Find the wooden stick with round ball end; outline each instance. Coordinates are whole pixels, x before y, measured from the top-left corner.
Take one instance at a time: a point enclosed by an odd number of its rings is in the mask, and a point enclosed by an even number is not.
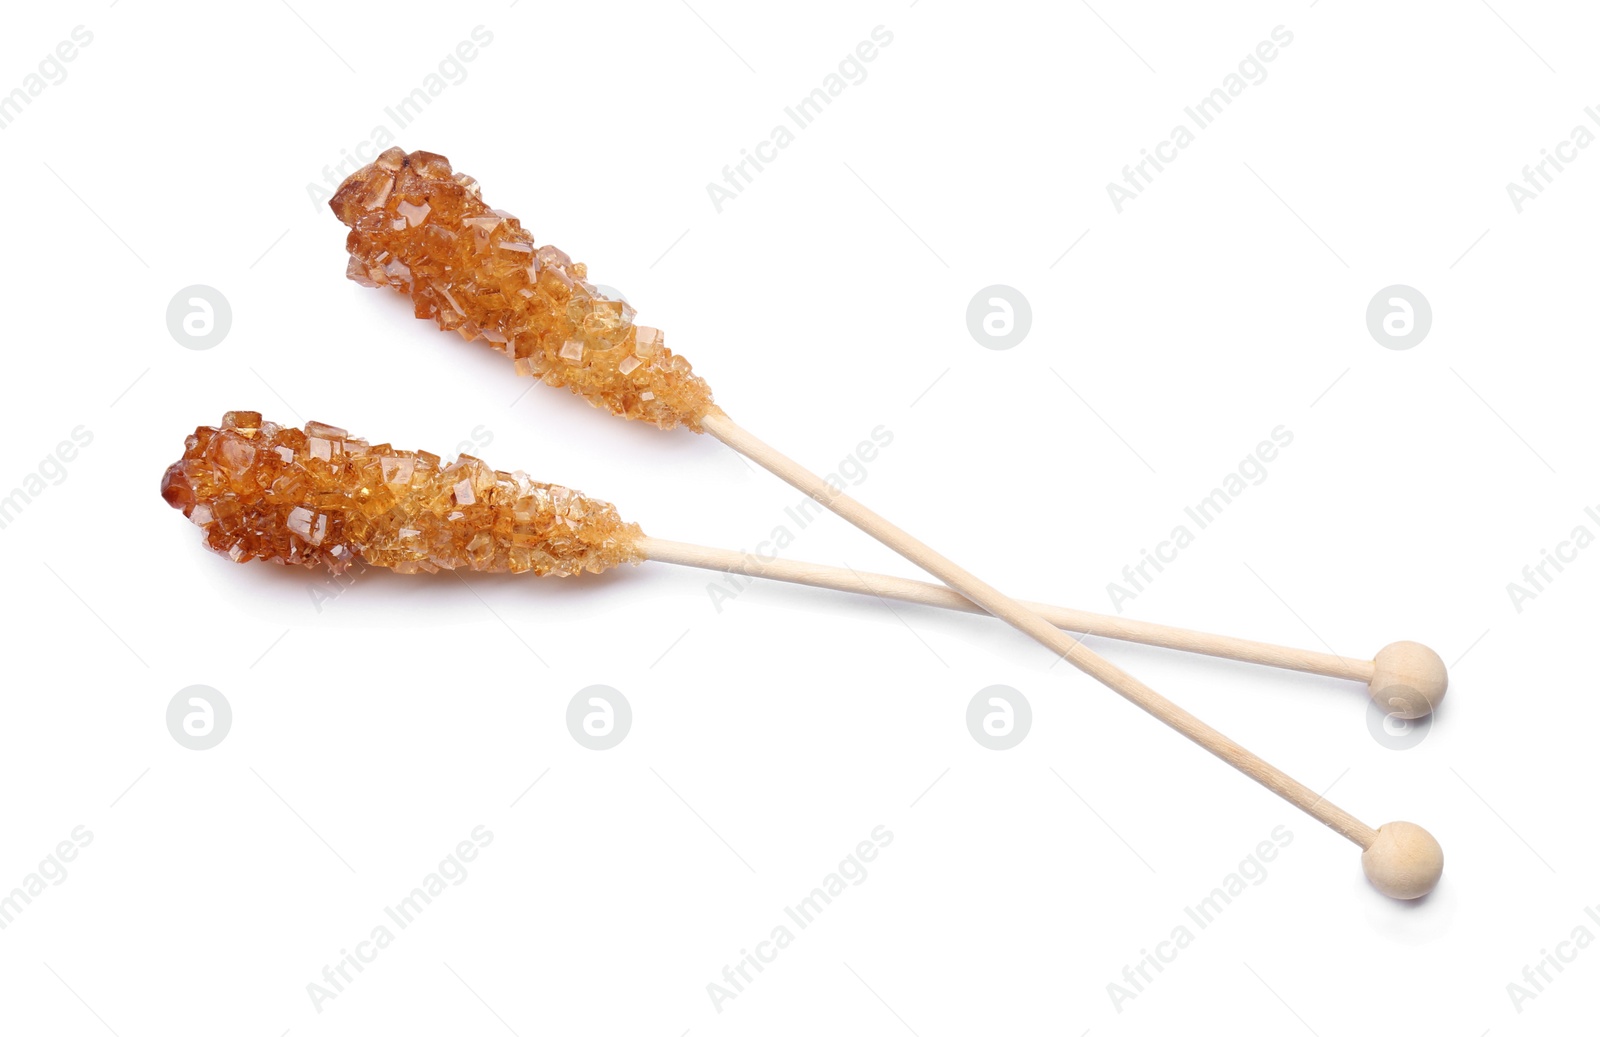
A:
[[[1410,822],[1399,821],[1382,824],[1362,853],[1363,870],[1370,883],[1381,892],[1395,899],[1412,900],[1426,895],[1436,887],[1443,870],[1443,851],[1436,839],[1422,827]]]
[[[665,348],[660,331],[633,324],[633,310],[625,301],[611,299],[587,281],[587,267],[551,246],[538,247],[514,216],[485,206],[476,180],[455,172],[441,155],[392,149],[344,181],[329,205],[349,230],[347,275],[362,284],[391,286],[412,298],[415,313],[471,340],[482,338],[510,355],[519,371],[583,396],[589,403],[627,418],[706,432],[770,471],[1213,754],[1367,850],[1380,845],[1379,833],[1153,691],[1029,610],[833,487],[736,424],[713,402],[708,384],[692,373],[689,361]],[[1432,888],[1423,856],[1379,851],[1385,867],[1368,871],[1382,891]]]
[[[1447,670],[1441,658],[1427,646],[1411,641],[1399,641],[1382,648],[1371,664],[1373,674],[1367,683],[1370,696],[1385,712],[1402,719],[1417,719],[1427,715],[1437,708],[1448,687]]]

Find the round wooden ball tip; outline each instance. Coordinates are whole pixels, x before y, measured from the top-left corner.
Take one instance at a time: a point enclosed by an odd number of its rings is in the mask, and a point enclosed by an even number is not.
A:
[[[1373,886],[1386,895],[1395,899],[1412,900],[1426,895],[1435,888],[1443,871],[1443,850],[1435,838],[1421,826],[1409,822],[1395,821],[1379,826],[1376,840],[1362,853],[1362,868]]]
[[[1417,642],[1401,641],[1385,646],[1374,658],[1374,675],[1368,686],[1370,697],[1386,714],[1404,719],[1418,719],[1432,712],[1446,694],[1448,677],[1444,661],[1432,650]]]

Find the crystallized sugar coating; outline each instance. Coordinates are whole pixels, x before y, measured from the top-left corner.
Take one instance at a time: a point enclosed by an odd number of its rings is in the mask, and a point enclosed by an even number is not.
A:
[[[689,361],[666,348],[660,330],[633,324],[635,312],[625,301],[610,299],[586,280],[587,268],[553,246],[535,247],[533,235],[513,216],[483,204],[476,180],[454,172],[442,155],[391,148],[370,165],[349,176],[329,202],[335,214],[350,228],[348,277],[366,286],[388,286],[413,298],[415,314],[471,340],[481,338],[513,358],[518,373],[537,377],[550,386],[562,386],[619,416],[651,422],[666,430],[683,424],[696,432],[714,405],[707,382],[692,373]]]
[[[204,531],[206,546],[239,562],[257,559],[314,567],[320,562],[338,574],[358,560],[404,573],[447,569],[565,575],[602,572],[621,563],[643,561],[635,546],[643,533],[637,525],[623,522],[612,505],[560,486],[535,482],[522,472],[503,473],[466,454],[449,463],[426,451],[405,451],[352,438],[343,430],[311,421],[303,431],[262,421],[259,413],[238,411],[225,414],[222,428],[200,427],[186,441],[183,458],[166,469],[161,495]]]

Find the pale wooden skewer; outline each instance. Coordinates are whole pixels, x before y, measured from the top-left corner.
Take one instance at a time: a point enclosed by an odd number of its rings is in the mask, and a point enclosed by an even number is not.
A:
[[[1093,652],[1037,614],[1001,593],[735,424],[721,409],[713,409],[703,420],[703,428],[714,437],[814,499],[994,615],[1033,638],[1065,660],[1268,789],[1361,847],[1363,868],[1370,882],[1388,896],[1410,900],[1432,891],[1442,873],[1443,854],[1436,840],[1417,824],[1393,821],[1374,829],[1209,726]]]
[[[1020,604],[1062,630],[1360,682],[1389,715],[1412,720],[1432,712],[1446,691],[1447,677],[1443,662],[1430,648],[1411,641],[1396,642],[1383,648],[1373,660],[1348,659],[1340,656],[1023,600]],[[757,557],[730,550],[646,537],[636,546],[649,559],[666,563],[880,597],[967,613],[986,614],[984,608],[945,586],[910,579],[786,559]]]

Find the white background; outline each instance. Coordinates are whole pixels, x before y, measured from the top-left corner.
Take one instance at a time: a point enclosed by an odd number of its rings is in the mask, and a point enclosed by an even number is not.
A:
[[[16,87],[79,24],[94,40],[1,134],[8,341],[0,494],[16,488],[80,424],[94,440],[0,535],[7,604],[0,891],[21,882],[80,824],[94,840],[0,935],[4,1030],[60,1034],[857,1033],[1570,1033],[1594,1027],[1600,949],[1587,949],[1518,1013],[1506,988],[1600,904],[1593,806],[1596,701],[1591,644],[1600,551],[1580,556],[1518,613],[1506,588],[1600,504],[1593,466],[1595,148],[1585,152],[1518,214],[1505,189],[1600,104],[1593,13],[1574,3],[1172,3],[635,3],[150,4],[126,0],[17,9],[0,41],[0,91]],[[996,622],[765,584],[714,610],[704,574],[654,565],[578,581],[366,575],[328,601],[325,576],[216,558],[156,490],[188,431],[239,407],[449,454],[478,430],[485,459],[609,499],[653,535],[753,548],[799,496],[707,438],[628,425],[514,376],[501,357],[414,320],[405,301],[345,281],[344,230],[307,189],[350,153],[480,24],[493,40],[397,141],[447,155],[539,236],[572,252],[692,359],[734,418],[817,470],[830,470],[879,424],[894,434],[857,495],[1014,595],[1106,610],[1107,588],[1279,424],[1294,444],[1134,602],[1129,615],[1356,656],[1414,637],[1453,663],[1451,692],[1425,740],[1400,752],[1372,737],[1358,685],[1106,643],[1105,654],[1370,824],[1409,818],[1437,834],[1448,858],[1439,890],[1414,906],[1385,900],[1363,881],[1358,850]],[[1294,43],[1120,215],[1105,191],[1280,24]],[[320,1014],[306,989],[479,824],[494,842]],[[1106,989],[1280,824],[1294,841],[1142,994],[1115,1009]],[[895,838],[852,886],[719,1013],[706,990],[880,824]],[[706,190],[880,24],[894,42],[720,214]],[[627,740],[603,753],[577,745],[563,719],[571,696],[595,682],[621,689],[635,711]],[[1011,751],[982,749],[965,728],[967,701],[990,684],[1013,685],[1033,703],[1033,730]],[[189,284],[216,286],[232,303],[233,329],[216,349],[182,349],[164,323],[168,300]],[[1427,295],[1434,326],[1416,349],[1382,349],[1364,323],[1373,294],[1398,282]],[[981,349],[965,326],[968,300],[992,283],[1027,295],[1033,328],[1016,349]],[[167,733],[167,702],[191,683],[217,687],[235,714],[222,744],[195,752]],[[914,575],[906,564],[830,516],[805,530],[787,556]]]

